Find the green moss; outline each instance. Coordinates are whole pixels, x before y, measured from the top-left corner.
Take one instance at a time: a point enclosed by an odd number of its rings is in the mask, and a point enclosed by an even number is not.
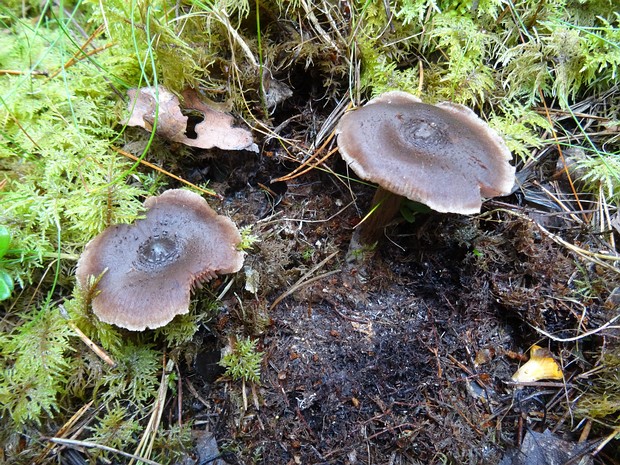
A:
[[[142,209],[140,195],[146,195],[155,186],[144,177],[142,185],[131,181],[142,178],[138,172],[128,177],[130,165],[110,149],[113,139],[119,135],[114,128],[120,116],[116,110],[116,99],[109,81],[102,78],[100,70],[87,62],[74,65],[53,79],[28,75],[10,76],[0,80],[0,93],[3,97],[0,112],[0,169],[7,183],[0,198],[1,207],[0,220],[14,231],[14,248],[22,251],[22,260],[10,269],[21,282],[32,281],[32,267],[40,267],[61,248],[63,253],[72,255],[97,233],[112,223],[133,221]],[[60,44],[68,47],[72,45],[63,32],[40,28],[33,30],[23,27],[8,35],[0,35],[0,49],[9,68],[26,72],[30,69],[51,72],[67,59],[68,53]],[[117,58],[109,57],[110,63],[115,64]]]
[[[0,376],[0,409],[5,420],[10,418],[15,427],[20,427],[29,421],[40,424],[43,414],[51,415],[58,411],[59,395],[63,393],[71,372],[70,356],[72,337],[71,331],[56,311],[47,305],[37,311],[21,314],[21,324],[11,332],[4,332],[0,338],[1,363]]]
[[[260,369],[262,361],[262,353],[257,351],[258,340],[247,338],[241,338],[234,341],[228,353],[221,358],[220,365],[226,368],[226,375],[231,377],[236,380],[243,380],[258,383],[260,380]]]
[[[551,123],[545,118],[528,107],[516,102],[511,103],[507,101],[505,102],[500,102],[489,121],[490,126],[497,130],[502,136],[511,152],[525,162],[531,155],[533,149],[537,149],[543,146],[545,141],[538,135],[545,131],[551,131],[552,127]]]
[[[192,446],[192,423],[185,423],[182,425],[173,425],[168,428],[161,428],[158,433],[154,442],[154,459],[163,465],[182,463],[193,451]]]
[[[141,404],[152,399],[156,392],[159,384],[158,374],[161,370],[162,354],[150,345],[141,343],[136,344],[127,340],[121,347],[110,354],[117,364],[115,368],[105,373],[100,380],[103,392],[103,397],[106,401],[114,399],[119,400],[132,399]]]
[[[128,408],[117,401],[111,404],[111,407],[102,415],[97,418],[94,426],[90,428],[90,436],[87,441],[97,444],[124,451],[129,447],[135,448],[139,440],[139,436],[143,429],[135,414],[131,415]],[[109,452],[98,449],[91,449],[90,455],[93,462],[98,459],[110,460],[114,462],[114,455]]]
[[[248,251],[252,249],[257,242],[260,242],[260,238],[256,235],[252,234],[252,226],[245,226],[240,229],[241,241],[237,247],[241,251]]]
[[[592,386],[584,396],[580,400],[578,404],[577,413],[581,416],[599,419],[603,419],[616,425],[620,425],[620,348],[616,346],[615,348],[610,350],[602,359],[600,365],[601,369],[598,370]]]
[[[161,185],[148,174],[143,174],[112,150],[120,135],[122,114],[118,101],[128,82],[139,82],[141,72],[134,57],[105,50],[65,67],[73,55],[81,57],[73,32],[68,30],[78,20],[85,25],[84,10],[74,10],[69,18],[53,8],[37,23],[17,20],[4,4],[1,10],[7,29],[0,36],[0,62],[3,68],[16,73],[0,76],[0,181],[5,182],[0,194],[0,224],[8,226],[12,234],[11,246],[3,258],[2,266],[17,282],[22,289],[14,291],[14,299],[5,300],[0,348],[2,355],[0,382],[0,403],[2,410],[2,429],[8,431],[20,430],[27,424],[44,424],[47,419],[73,408],[72,401],[88,398],[98,388],[107,389],[109,399],[118,395],[138,405],[151,400],[158,380],[159,352],[146,348],[133,355],[120,337],[119,331],[94,319],[88,309],[88,300],[77,291],[75,298],[70,298],[74,282],[73,273],[76,260],[85,243],[110,224],[133,221],[141,213],[143,198]],[[51,299],[66,298],[65,307],[72,321],[97,343],[112,353],[125,370],[113,372],[87,350]],[[148,367],[142,376],[133,376],[128,367],[129,360]],[[149,363],[148,353],[157,360],[154,369]],[[41,289],[47,297],[42,303]]]
[[[373,95],[396,89],[408,91],[428,102],[447,100],[474,107],[505,139],[511,151],[525,161],[548,141],[542,139],[542,134],[561,133],[565,130],[559,123],[556,127],[532,108],[543,101],[548,105],[556,105],[570,112],[570,106],[584,97],[611,91],[620,81],[618,70],[620,62],[620,14],[614,10],[609,0],[590,2],[566,0],[524,1],[508,3],[497,1],[459,1],[405,0],[391,3],[387,14],[386,6],[378,2],[366,3],[359,8],[358,17],[361,31],[355,39],[362,62],[362,72],[355,95]],[[619,198],[620,178],[612,153],[619,147],[613,139],[603,151],[597,142],[590,139],[579,118],[572,115],[580,137],[584,139],[586,158],[580,162],[586,174],[583,178],[586,188],[597,195],[604,191],[605,203],[616,204]],[[617,109],[612,103],[613,111],[605,110],[597,116],[608,117]]]
[[[590,6],[590,15],[585,4],[559,0],[552,2],[521,2],[514,5],[512,13],[507,12],[508,6],[497,1],[477,2],[439,2],[414,0],[398,2],[391,18],[392,33],[381,25],[379,5],[365,9],[364,28],[369,33],[360,35],[359,43],[366,68],[362,76],[362,84],[371,88],[373,94],[395,86],[386,84],[388,77],[377,70],[415,69],[418,61],[422,62],[425,73],[425,100],[447,99],[461,103],[480,105],[489,102],[501,89],[509,100],[527,98],[529,103],[538,102],[541,96],[558,96],[563,106],[586,90],[607,88],[617,80],[617,67],[619,62],[618,13],[614,13],[610,2],[599,2]],[[411,90],[411,82],[404,81],[397,86],[404,90]],[[398,51],[394,51],[394,44],[399,44]],[[600,16],[593,15],[602,11],[606,12]]]

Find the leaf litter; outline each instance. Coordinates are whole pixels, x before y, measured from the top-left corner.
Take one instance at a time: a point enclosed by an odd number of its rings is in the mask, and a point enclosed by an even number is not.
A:
[[[568,334],[578,323],[580,303],[571,297],[576,288],[566,281],[575,266],[570,254],[541,233],[528,220],[496,211],[490,219],[428,213],[418,216],[414,225],[401,221],[385,229],[390,240],[382,241],[371,263],[364,267],[349,266],[343,261],[353,227],[359,219],[354,208],[342,209],[351,193],[343,184],[329,182],[331,175],[314,170],[299,179],[287,182],[283,201],[275,204],[261,187],[286,169],[273,158],[227,160],[223,169],[232,174],[213,187],[222,192],[236,192],[224,201],[239,225],[250,224],[261,238],[245,264],[261,276],[261,284],[234,298],[226,298],[215,333],[220,340],[237,327],[260,337],[265,356],[258,394],[259,405],[247,409],[225,383],[205,384],[200,396],[211,400],[212,410],[197,410],[195,419],[207,421],[223,448],[234,443],[238,452],[224,457],[231,463],[250,461],[250,451],[259,451],[263,463],[437,463],[440,456],[453,463],[497,464],[520,440],[522,417],[528,417],[539,428],[562,416],[563,406],[553,401],[557,397],[579,395],[575,384],[535,382],[519,387],[510,380],[524,358],[523,351],[539,341],[527,322],[555,334]],[[597,327],[607,315],[601,302],[592,301],[588,326]],[[373,195],[370,188],[354,185],[353,193],[361,206]],[[550,343],[553,355],[571,358],[563,344]],[[268,325],[260,328],[247,322],[268,313]],[[583,269],[589,280],[605,270]],[[575,371],[575,365],[563,374],[570,380]],[[618,279],[610,275],[607,289]],[[584,341],[583,350],[589,350],[592,342]],[[282,298],[282,289],[295,289]],[[330,168],[342,170],[333,159]],[[207,162],[221,165],[222,159]]]
[[[171,141],[202,149],[210,149],[216,147],[220,149],[234,151],[243,150],[258,152],[258,146],[254,143],[251,130],[235,125],[235,120],[230,114],[217,110],[202,100],[196,91],[190,89],[183,92],[183,104],[177,96],[161,85],[156,88],[148,87],[128,90],[128,95],[130,99],[128,106],[130,117],[125,123],[129,126],[141,127],[152,133],[154,126],[158,136]],[[202,120],[192,127],[196,137],[190,137],[189,124],[189,117],[184,114],[182,110],[193,110],[200,113]]]

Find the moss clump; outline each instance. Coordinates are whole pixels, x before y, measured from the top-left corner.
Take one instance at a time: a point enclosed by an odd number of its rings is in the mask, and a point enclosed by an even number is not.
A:
[[[18,426],[30,421],[40,425],[44,415],[52,415],[59,411],[58,395],[64,392],[72,371],[71,355],[72,333],[63,320],[50,306],[43,306],[40,310],[23,315],[21,323],[13,332],[1,334],[0,343],[2,354],[2,368],[0,372],[0,404],[5,426],[8,422]]]
[[[157,184],[149,177],[130,171],[131,166],[109,149],[118,132],[114,128],[120,118],[113,84],[99,68],[87,62],[75,64],[52,79],[30,74],[35,71],[51,73],[59,69],[75,48],[64,31],[41,26],[34,31],[23,25],[0,37],[1,62],[8,68],[25,74],[3,77],[0,81],[0,93],[3,97],[0,112],[0,168],[5,184],[0,201],[2,208],[0,221],[14,231],[13,248],[21,251],[21,259],[7,268],[19,282],[32,282],[36,275],[33,270],[56,258],[74,258],[85,242],[112,223],[133,221],[141,210],[140,197],[149,193]],[[117,57],[100,56],[101,65],[109,69],[119,65]],[[65,259],[62,264],[69,267],[71,262]]]
[[[597,373],[592,385],[578,403],[577,413],[581,416],[602,420],[618,427],[620,424],[620,346],[616,345],[603,356],[599,364],[600,368]]]
[[[262,353],[257,351],[258,339],[242,338],[233,341],[229,352],[224,355],[220,363],[220,365],[226,368],[226,375],[231,377],[236,380],[242,380],[257,383],[260,381],[260,369],[262,361]]]
[[[0,36],[0,64],[5,73],[0,78],[0,221],[11,231],[11,246],[3,258],[1,267],[18,283],[12,299],[3,300],[0,342],[0,399],[2,442],[9,445],[20,433],[36,430],[38,434],[53,435],[62,422],[89,400],[112,405],[116,402],[127,404],[143,418],[154,398],[160,378],[162,351],[139,341],[124,341],[121,331],[96,321],[88,311],[88,297],[80,290],[74,291],[73,268],[84,244],[110,224],[133,221],[142,211],[143,198],[155,192],[162,184],[158,176],[140,171],[112,150],[120,142],[124,104],[118,100],[128,87],[137,85],[144,75],[134,54],[114,53],[113,38],[99,37],[96,27],[88,25],[89,10],[81,6],[68,14],[50,4],[43,7],[47,13],[31,22],[29,18],[20,19],[5,4],[0,9],[4,32]],[[117,361],[117,367],[111,368],[89,351],[72,328],[72,324],[81,329]],[[81,36],[76,24],[81,24],[94,38],[86,56],[80,51],[85,38]],[[100,438],[111,423],[103,418],[92,421]],[[41,452],[29,445],[19,458],[25,460]]]

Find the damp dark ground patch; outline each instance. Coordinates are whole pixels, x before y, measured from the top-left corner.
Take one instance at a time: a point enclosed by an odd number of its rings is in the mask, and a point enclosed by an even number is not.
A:
[[[603,296],[616,286],[601,268],[579,265],[567,249],[557,244],[529,219],[527,210],[515,206],[519,199],[509,198],[512,208],[490,203],[479,217],[435,214],[420,215],[412,225],[402,220],[389,227],[375,254],[361,266],[348,264],[344,259],[352,232],[372,194],[372,187],[342,181],[333,174],[316,171],[268,190],[269,180],[283,174],[281,165],[272,160],[250,156],[232,161],[234,175],[214,187],[227,194],[220,207],[240,225],[253,225],[253,231],[261,240],[246,259],[245,275],[256,271],[261,278],[256,295],[239,288],[227,298],[211,337],[223,345],[231,333],[259,338],[264,357],[261,385],[252,386],[206,374],[202,367],[185,374],[202,398],[188,417],[214,432],[224,459],[230,463],[307,464],[315,463],[354,464],[498,463],[507,451],[517,446],[526,429],[554,427],[574,440],[565,414],[580,392],[576,383],[516,388],[510,381],[532,343],[546,344],[557,357],[564,357],[566,379],[589,368],[593,362],[587,351],[601,342],[591,338],[580,343],[581,357],[574,356],[575,344],[550,343],[534,327],[560,337],[573,335],[575,326],[597,327],[610,316],[600,297],[577,300],[578,282],[605,280]],[[584,306],[588,305],[588,321],[580,320]],[[331,166],[338,172],[341,163],[332,159]],[[280,301],[279,296],[293,288],[293,292]]]

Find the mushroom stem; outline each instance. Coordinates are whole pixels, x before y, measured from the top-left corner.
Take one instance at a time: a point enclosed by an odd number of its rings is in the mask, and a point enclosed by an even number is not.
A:
[[[363,258],[364,253],[372,250],[381,237],[385,228],[393,219],[399,211],[403,197],[389,191],[378,186],[372,201],[369,215],[359,224],[354,233],[349,246],[349,250],[347,256],[347,261],[357,261]]]

